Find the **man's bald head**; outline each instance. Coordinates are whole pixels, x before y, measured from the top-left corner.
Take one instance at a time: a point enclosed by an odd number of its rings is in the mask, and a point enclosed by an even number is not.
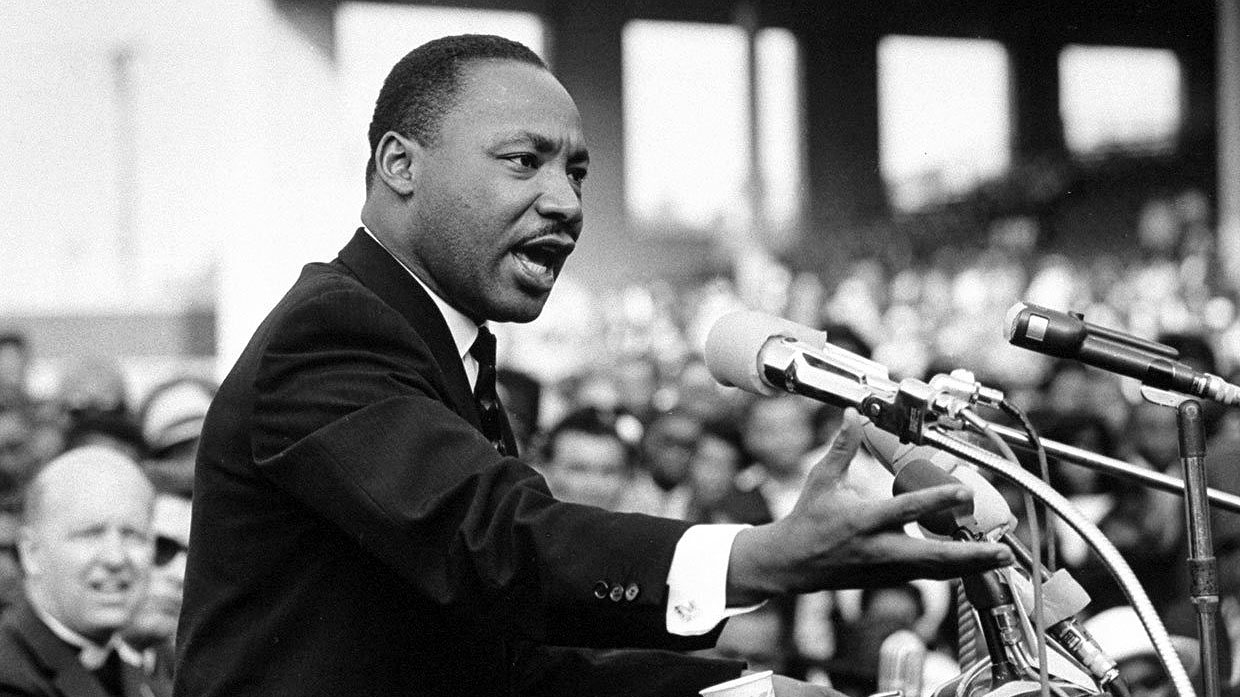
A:
[[[128,621],[145,591],[153,550],[153,538],[150,531],[154,490],[134,461],[107,447],[93,446],[72,450],[44,465],[27,487],[20,540],[21,558],[26,577],[26,594],[34,605],[70,629],[91,640],[102,642]]]

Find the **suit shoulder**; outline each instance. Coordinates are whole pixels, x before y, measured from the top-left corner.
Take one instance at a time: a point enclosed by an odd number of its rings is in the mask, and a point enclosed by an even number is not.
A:
[[[4,614],[0,622],[0,695],[40,695],[45,693],[39,687],[47,682],[40,669],[41,663],[28,641],[15,617],[16,611],[10,607]]]

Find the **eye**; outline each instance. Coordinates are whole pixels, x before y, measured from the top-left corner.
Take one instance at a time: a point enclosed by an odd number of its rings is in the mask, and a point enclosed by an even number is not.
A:
[[[568,175],[577,185],[581,185],[586,180],[588,173],[586,169],[582,167],[577,167],[568,169]]]
[[[505,159],[525,169],[536,169],[540,163],[538,157],[531,153],[518,153],[505,156]]]

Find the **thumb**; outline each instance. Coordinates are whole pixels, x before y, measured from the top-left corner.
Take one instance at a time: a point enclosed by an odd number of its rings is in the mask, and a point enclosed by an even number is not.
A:
[[[844,476],[861,442],[863,420],[856,410],[850,407],[845,410],[842,425],[832,441],[824,457],[816,464],[811,472],[807,486],[812,486],[815,482],[834,483]]]

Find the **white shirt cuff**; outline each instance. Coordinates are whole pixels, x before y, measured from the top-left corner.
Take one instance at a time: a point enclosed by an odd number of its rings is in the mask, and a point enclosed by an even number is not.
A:
[[[667,632],[682,636],[695,636],[706,634],[727,617],[751,611],[762,604],[738,608],[726,608],[726,582],[732,544],[736,535],[749,525],[695,525],[687,530],[678,542],[667,579],[669,589],[666,620]]]

